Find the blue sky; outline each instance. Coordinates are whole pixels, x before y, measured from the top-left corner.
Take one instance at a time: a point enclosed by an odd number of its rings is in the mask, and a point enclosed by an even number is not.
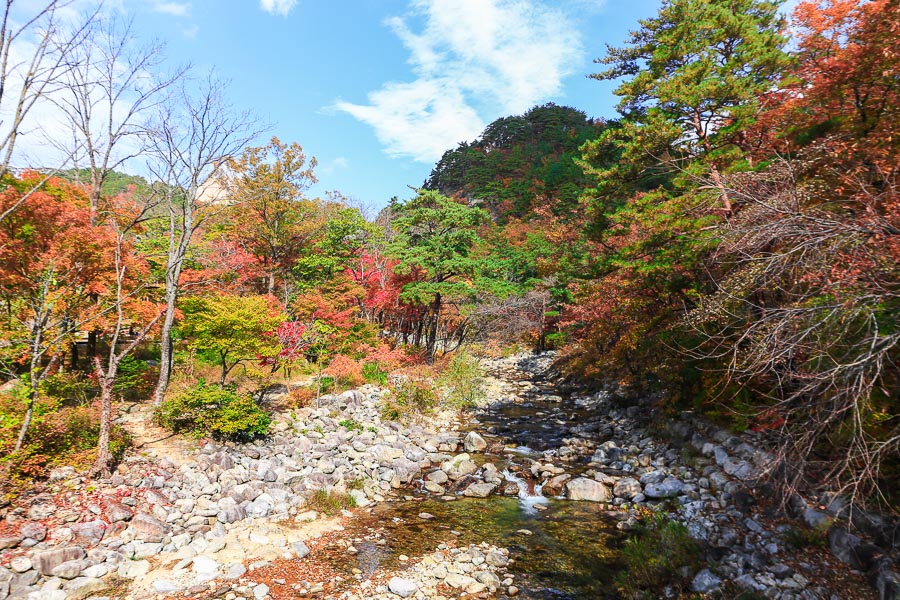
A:
[[[409,185],[420,186],[443,151],[477,136],[486,124],[501,116],[522,113],[534,105],[550,101],[579,108],[591,116],[614,116],[613,85],[585,78],[598,67],[591,61],[604,53],[605,43],[621,44],[638,19],[656,14],[658,0],[341,0],[120,0],[119,8],[134,17],[138,36],[163,40],[170,61],[191,63],[199,74],[211,68],[231,82],[230,91],[235,107],[252,109],[273,126],[268,134],[299,143],[320,161],[316,173],[320,181],[311,194],[334,190],[377,209],[393,196],[410,197]]]

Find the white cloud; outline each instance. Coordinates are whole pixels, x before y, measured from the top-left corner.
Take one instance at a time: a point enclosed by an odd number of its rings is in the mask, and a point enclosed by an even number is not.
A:
[[[484,122],[476,107],[484,109],[494,117],[502,114],[519,113],[561,92],[563,78],[579,68],[582,56],[580,36],[561,10],[546,6],[538,0],[412,0],[412,14],[405,18],[394,17],[386,21],[410,53],[408,61],[417,79],[409,83],[387,82],[379,89],[368,94],[368,105],[339,101],[335,107],[372,126],[388,154],[395,156],[409,156],[421,162],[432,162],[460,141],[473,139],[483,130]],[[410,25],[410,19],[423,18],[424,24],[417,34]]]
[[[191,3],[185,3],[166,1],[161,1],[157,0],[153,6],[153,11],[173,16],[180,17],[186,16],[190,14],[191,7]]]
[[[298,0],[260,0],[260,7],[265,11],[271,14],[279,14],[277,15],[287,16],[292,9],[296,6]]]
[[[336,171],[345,169],[349,166],[349,162],[346,157],[340,156],[319,167],[317,172],[322,175],[329,176],[333,175]]]

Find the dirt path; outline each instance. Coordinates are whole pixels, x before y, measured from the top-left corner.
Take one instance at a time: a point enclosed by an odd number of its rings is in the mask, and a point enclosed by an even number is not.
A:
[[[132,437],[133,443],[132,451],[150,457],[166,457],[178,466],[187,462],[193,462],[192,454],[196,449],[196,443],[167,431],[152,421],[153,407],[150,403],[127,404],[122,410],[117,421]]]

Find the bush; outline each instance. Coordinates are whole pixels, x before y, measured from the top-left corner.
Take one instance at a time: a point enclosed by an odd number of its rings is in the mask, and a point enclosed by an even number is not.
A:
[[[450,405],[460,409],[475,404],[485,396],[484,387],[484,372],[479,363],[478,359],[471,355],[464,352],[454,354],[438,380],[439,385],[445,388],[444,400]]]
[[[388,373],[380,369],[377,363],[372,362],[370,363],[364,363],[362,370],[362,378],[368,383],[384,387],[387,385],[388,379]]]
[[[382,416],[389,420],[396,420],[407,419],[416,415],[423,415],[432,412],[436,404],[437,394],[429,381],[424,379],[403,379],[392,388],[392,393],[382,408]]]
[[[348,494],[341,493],[334,490],[329,490],[321,489],[315,491],[307,500],[307,507],[322,513],[328,516],[333,516],[337,514],[342,510],[348,509],[356,506],[354,498]]]
[[[43,397],[36,403],[34,417],[22,449],[17,453],[12,453],[24,416],[23,399],[14,395],[0,395],[0,454],[9,466],[10,479],[20,483],[45,478],[53,467],[68,465],[80,470],[89,468],[95,461],[99,430],[99,406],[95,404],[83,404],[75,406],[62,406],[59,399]],[[113,426],[111,433],[110,449],[115,459],[120,460],[131,440],[123,429]]]
[[[356,361],[344,355],[337,355],[325,370],[324,373],[333,377],[336,384],[343,388],[351,388],[362,384],[364,380],[362,366]]]
[[[132,401],[142,400],[148,397],[152,391],[157,369],[150,369],[147,364],[131,355],[127,355],[120,361],[114,388],[115,393],[122,399]]]
[[[679,522],[671,520],[663,513],[656,513],[642,520],[636,532],[637,536],[626,541],[621,554],[626,566],[624,572],[618,579],[619,586],[627,598],[649,593],[651,597],[658,597],[657,592],[668,586],[680,587],[688,583],[682,572],[692,573],[700,566],[701,550],[698,544],[690,535],[686,526]]]
[[[194,386],[165,401],[156,411],[155,418],[160,425],[176,433],[184,433],[196,437],[210,436],[219,439],[227,439],[242,441],[267,435],[271,421],[269,415],[260,408],[250,394],[238,394],[233,387],[222,387],[207,384],[203,379]]]

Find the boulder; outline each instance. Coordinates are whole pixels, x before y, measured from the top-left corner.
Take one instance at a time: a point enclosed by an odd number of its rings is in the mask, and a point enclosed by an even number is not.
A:
[[[642,492],[642,487],[639,481],[633,478],[626,477],[618,480],[613,489],[613,494],[617,497],[623,498],[630,500]]]
[[[565,486],[566,497],[571,500],[580,500],[596,502],[609,502],[612,498],[610,491],[605,485],[595,480],[581,477],[568,481]]]
[[[135,530],[137,539],[148,542],[159,542],[168,534],[168,527],[161,521],[152,516],[145,513],[139,513],[132,518],[129,526]]]
[[[64,589],[68,592],[68,598],[72,600],[82,600],[104,590],[108,589],[109,585],[101,579],[90,577],[79,577],[66,584]]]
[[[388,587],[391,592],[403,598],[409,597],[415,594],[418,590],[418,584],[410,580],[404,579],[400,577],[392,577],[388,583]]]
[[[718,590],[722,583],[721,579],[713,574],[709,569],[703,569],[696,575],[692,581],[691,587],[694,592],[705,594]]]
[[[476,464],[470,459],[470,455],[466,453],[462,453],[442,463],[441,468],[451,480],[457,480],[473,473],[477,470]]]
[[[464,496],[471,497],[484,498],[490,495],[498,486],[492,483],[473,483],[466,488],[464,492]]]
[[[85,552],[83,548],[79,546],[71,546],[67,547],[57,548],[36,553],[33,557],[34,568],[42,574],[46,576],[50,576],[54,568],[68,561],[79,560],[85,557]]]
[[[130,520],[134,514],[130,508],[118,502],[110,500],[106,504],[106,515],[110,522],[112,523]]]
[[[487,443],[482,436],[472,430],[466,436],[464,440],[464,447],[467,452],[480,452],[487,448]]]
[[[684,488],[684,484],[677,479],[669,477],[658,483],[651,483],[646,486],[643,492],[646,497],[653,499],[660,499],[676,497],[681,494]]]
[[[103,520],[95,519],[96,520],[73,524],[70,527],[75,535],[81,541],[93,545],[98,544],[103,538],[107,528],[107,524]]]

